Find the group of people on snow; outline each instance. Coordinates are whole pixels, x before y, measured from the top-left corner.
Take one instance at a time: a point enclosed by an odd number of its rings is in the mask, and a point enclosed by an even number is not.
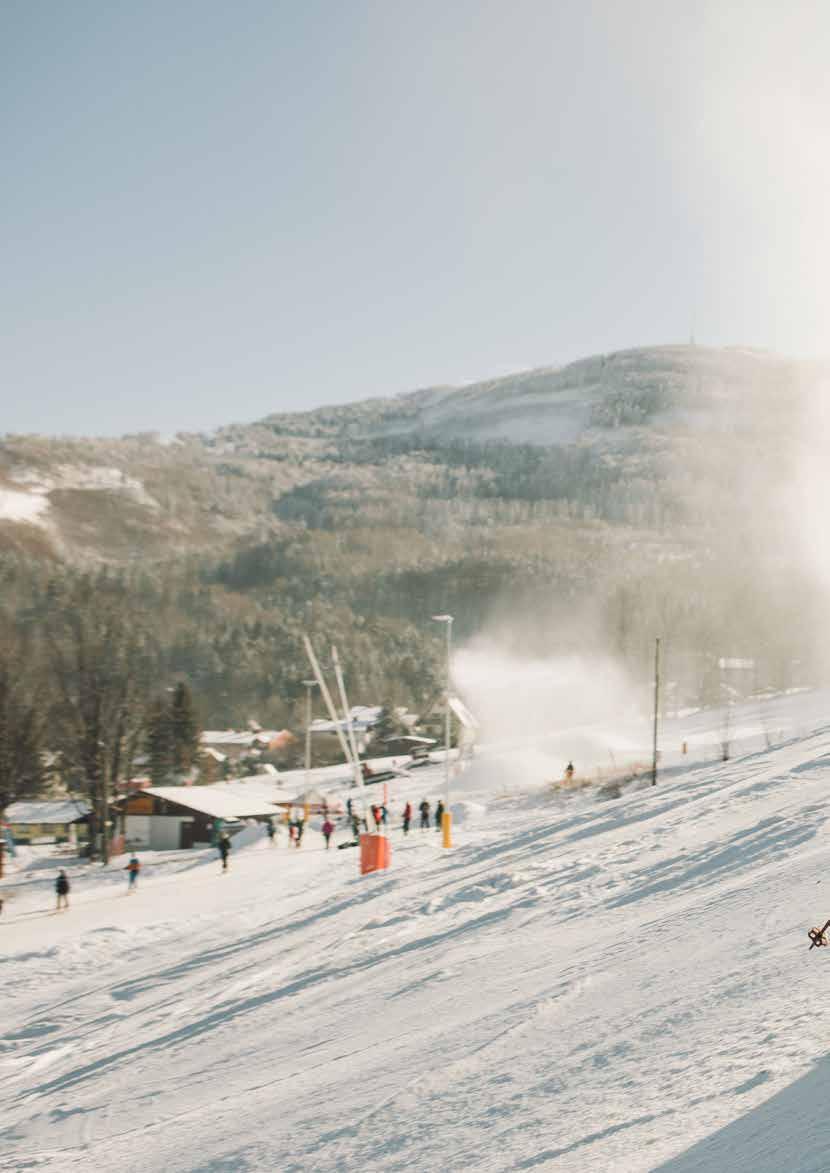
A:
[[[438,799],[433,816],[428,799],[422,799],[418,809],[420,814],[420,827],[421,831],[429,829],[434,818],[434,825],[436,830],[440,831],[442,827],[443,817],[446,808],[442,800]],[[411,816],[411,806],[408,802],[404,812],[404,832],[408,833]]]
[[[433,824],[436,831],[441,830],[445,806],[442,800],[438,800],[433,814],[430,802],[425,797],[419,805],[420,830],[428,830]],[[58,911],[69,908],[70,880],[65,869],[60,869],[55,881]],[[354,810],[352,800],[348,798],[346,820],[352,832],[354,840],[358,840],[361,830],[368,830],[367,820],[359,816]],[[389,824],[390,815],[386,803],[375,803],[368,809],[378,833]],[[136,891],[141,864],[134,852],[124,869],[128,874],[127,894]],[[305,828],[305,820],[301,817],[288,821],[289,840],[295,846],[300,848]],[[224,830],[220,835],[216,845],[221,859],[223,872],[228,871],[228,860],[231,849],[231,838]],[[320,830],[325,841],[325,846],[328,851],[336,827],[327,811]],[[402,813],[402,828],[405,835],[409,833],[413,818],[413,804],[407,800]],[[271,845],[275,845],[276,829],[273,819],[266,822],[266,832]]]
[[[56,903],[56,911],[69,908],[69,895],[71,887],[69,877],[65,869],[60,869],[55,881]],[[127,893],[135,892],[139,873],[142,865],[134,852],[124,869],[128,874],[128,882]]]

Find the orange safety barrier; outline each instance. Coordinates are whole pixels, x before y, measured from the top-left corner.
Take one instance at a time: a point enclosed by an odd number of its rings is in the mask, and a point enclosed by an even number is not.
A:
[[[360,835],[360,867],[361,875],[388,868],[390,864],[391,853],[389,839],[385,836],[365,833]]]

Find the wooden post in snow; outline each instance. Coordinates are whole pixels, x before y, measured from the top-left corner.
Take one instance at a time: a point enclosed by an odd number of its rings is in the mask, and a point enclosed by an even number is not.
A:
[[[660,676],[660,638],[658,637],[655,643],[654,692],[653,742],[652,777],[652,786],[657,785],[658,765],[658,731]]]

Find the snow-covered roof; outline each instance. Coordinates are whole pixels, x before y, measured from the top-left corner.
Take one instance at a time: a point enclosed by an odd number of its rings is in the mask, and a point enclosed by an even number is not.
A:
[[[342,730],[348,729],[350,724],[354,731],[365,731],[373,727],[377,722],[382,711],[382,706],[353,706],[349,712],[349,720],[341,719],[337,723],[321,718],[315,719],[311,725],[311,732],[335,732],[337,725]]]
[[[382,743],[391,742],[400,742],[409,743],[415,745],[434,745],[438,743],[435,738],[412,735],[391,735],[390,737],[382,739]]]
[[[314,806],[333,801],[320,790],[311,787],[310,789],[295,795],[291,801],[292,805],[298,806],[302,806],[306,804]]]
[[[11,824],[43,824],[58,825],[67,824],[82,818],[91,812],[91,807],[88,803],[69,799],[46,801],[22,801],[11,804],[5,809],[5,821]]]
[[[245,746],[250,746],[256,743],[269,744],[274,740],[284,735],[285,731],[270,730],[244,731],[227,730],[203,731],[200,737],[201,745],[212,746],[226,745]]]
[[[213,818],[248,818],[276,813],[275,804],[292,798],[290,792],[276,786],[270,774],[242,781],[220,783],[204,786],[177,786],[151,787],[141,793],[153,795]]]
[[[222,762],[227,761],[227,756],[207,745],[202,751],[202,752],[216,761],[221,763]]]

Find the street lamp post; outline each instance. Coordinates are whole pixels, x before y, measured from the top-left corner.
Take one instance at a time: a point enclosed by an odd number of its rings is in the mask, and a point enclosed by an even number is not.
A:
[[[452,820],[449,807],[450,803],[450,756],[451,734],[450,681],[452,632],[453,616],[448,614],[431,616],[434,621],[446,624],[446,679],[445,714],[445,807],[442,819],[443,846],[448,848],[452,846],[451,835]]]

